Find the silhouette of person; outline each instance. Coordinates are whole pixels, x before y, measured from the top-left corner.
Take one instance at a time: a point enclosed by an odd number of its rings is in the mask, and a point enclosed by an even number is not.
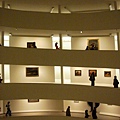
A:
[[[92,72],[89,79],[91,82],[91,86],[94,86],[95,77],[95,73],[93,72]]]
[[[87,46],[85,50],[89,50],[89,46]]]
[[[118,88],[118,85],[119,83],[117,79],[117,76],[114,76],[113,82],[114,88]]]
[[[68,106],[66,112],[66,116],[71,116],[70,107],[71,106]]]
[[[7,109],[6,116],[8,115],[11,116],[10,104],[9,100],[8,103],[6,105]]]
[[[85,110],[85,118],[87,118],[91,115],[88,114],[88,110]]]
[[[58,43],[56,41],[55,45],[56,49],[60,49],[58,47]]]
[[[2,80],[0,76],[0,83],[2,83]]]
[[[92,112],[92,117],[93,119],[97,119],[96,111],[96,107],[95,106]]]

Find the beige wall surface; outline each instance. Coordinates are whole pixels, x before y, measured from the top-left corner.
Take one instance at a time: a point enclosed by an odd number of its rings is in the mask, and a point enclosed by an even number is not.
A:
[[[12,27],[17,28],[24,28],[35,29],[54,30],[77,30],[79,31],[80,29],[85,30],[100,30],[115,29],[119,29],[120,27],[119,20],[120,22],[120,11],[109,11],[103,12],[89,13],[85,13],[77,14],[79,13],[67,14],[54,14],[37,12],[21,11],[8,9],[4,9],[0,8],[0,26]]]
[[[115,69],[101,68],[90,68],[86,67],[88,68],[82,67],[71,67],[71,82],[74,83],[83,84],[84,85],[85,84],[90,85],[91,83],[89,79],[90,78],[89,75],[89,70],[97,70],[97,76],[95,78],[95,85],[100,86],[98,85],[106,86],[107,86],[107,85],[112,87],[113,85],[113,79],[116,74]],[[104,71],[111,71],[111,77],[105,77],[104,75]],[[75,76],[75,70],[81,70],[81,76]]]
[[[10,82],[13,83],[32,83],[47,82],[55,82],[54,73],[54,67],[52,66],[30,66],[16,65],[10,65]],[[38,67],[38,74],[40,75],[31,77],[26,77],[26,67],[30,68],[37,67]]]
[[[52,100],[46,99],[48,100],[44,99],[39,99],[39,102],[28,102],[28,99],[22,99],[24,100],[17,99],[19,100],[12,100],[10,101],[11,109],[13,113],[18,112],[33,112],[48,111],[57,111],[55,112],[59,111],[62,112],[63,110],[63,101],[61,100]],[[5,101],[5,103],[6,105],[8,101]],[[38,93],[41,94],[43,93]]]
[[[76,50],[85,50],[87,45],[88,45],[88,40],[97,39],[98,40],[98,44],[99,50],[115,50],[114,37],[72,37],[71,44],[71,49]]]
[[[52,41],[51,37],[19,37],[13,36],[11,37],[10,38],[10,46],[13,47],[23,47],[27,48],[27,42],[35,42],[36,43],[36,47],[39,48],[47,48],[51,49],[52,47]]]

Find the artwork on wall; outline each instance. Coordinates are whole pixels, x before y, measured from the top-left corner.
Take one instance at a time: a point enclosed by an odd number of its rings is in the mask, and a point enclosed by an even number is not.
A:
[[[27,42],[27,48],[36,48],[36,43],[34,42]]]
[[[75,76],[81,76],[81,70],[75,70]]]
[[[97,75],[97,70],[89,70],[89,77],[92,73],[93,71],[96,77]]]
[[[28,99],[28,102],[39,102],[39,99]]]
[[[30,67],[32,68],[28,67],[26,69],[26,77],[34,77],[39,76],[39,72],[38,67]]]
[[[111,71],[104,71],[104,77],[111,77]]]
[[[74,103],[79,103],[79,101],[75,100],[74,99]]]
[[[99,43],[98,39],[88,39],[88,46],[90,50],[99,50]]]

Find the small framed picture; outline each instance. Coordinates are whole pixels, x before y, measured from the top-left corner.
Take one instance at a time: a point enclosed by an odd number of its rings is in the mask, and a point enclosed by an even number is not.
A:
[[[38,67],[33,67],[31,68],[27,67],[26,70],[26,77],[35,77],[39,76],[39,72]]]
[[[28,102],[39,102],[39,99],[28,99]]]
[[[36,48],[36,43],[34,42],[27,42],[27,48]]]
[[[90,50],[99,50],[99,40],[97,39],[88,39],[88,46]]]
[[[104,71],[104,77],[111,77],[111,71]]]
[[[89,70],[89,75],[90,77],[93,71],[96,77],[97,75],[97,70]]]
[[[79,101],[75,100],[74,99],[74,103],[79,103]]]
[[[75,76],[81,76],[81,70],[75,70]]]

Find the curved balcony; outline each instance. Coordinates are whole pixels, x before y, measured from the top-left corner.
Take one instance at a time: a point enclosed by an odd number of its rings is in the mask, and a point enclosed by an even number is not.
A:
[[[83,30],[100,30],[115,29],[119,29],[120,27],[119,21],[120,11],[111,11],[95,13],[86,13],[76,14],[78,13],[70,14],[54,14],[38,12],[19,11],[17,10],[4,9],[0,8],[0,26],[10,27],[19,28],[35,29],[52,30],[69,30],[73,31],[82,29]],[[73,20],[74,18],[74,22]]]
[[[0,47],[0,52],[1,56],[0,63],[6,64],[29,65],[34,65],[57,66],[61,66],[86,67],[90,67],[107,68],[120,68],[120,63],[119,65],[120,58],[119,60],[120,52],[118,51],[88,51],[70,50],[62,50],[44,49],[39,49],[23,48],[5,47]],[[64,57],[64,59],[60,59],[63,57]],[[93,56],[95,57],[92,57]]]
[[[29,98],[34,99],[32,98],[39,99],[48,99],[65,100],[73,100],[90,101],[100,103],[104,103],[112,105],[120,105],[120,98],[118,97],[120,93],[119,87],[118,89],[113,88],[97,87],[86,86],[72,85],[67,85],[49,84],[42,84],[20,83],[13,83],[7,84],[7,83],[5,84],[0,84],[1,91],[0,94],[0,100],[6,100],[23,99],[31,99]]]

